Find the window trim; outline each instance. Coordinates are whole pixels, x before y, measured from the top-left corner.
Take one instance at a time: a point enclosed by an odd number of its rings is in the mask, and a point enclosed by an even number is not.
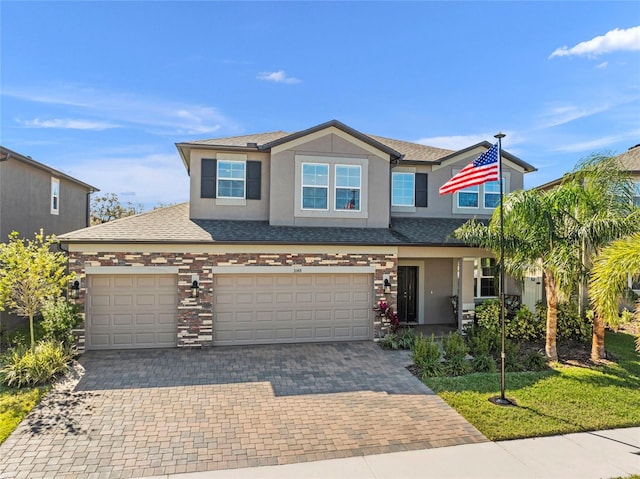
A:
[[[482,185],[474,185],[460,190],[456,192],[456,202],[457,208],[462,209],[479,209],[480,205],[480,186]],[[459,194],[462,192],[468,193],[472,193],[472,191],[466,191],[471,189],[472,188],[477,188],[476,194],[478,195],[477,204],[476,206],[464,206],[460,205],[460,198]]]
[[[50,204],[50,213],[54,215],[59,215],[60,207],[60,179],[53,177],[51,177],[51,181]]]
[[[352,213],[358,213],[362,211],[362,166],[355,164],[346,164],[336,163],[334,166],[333,197],[333,210],[336,211]],[[359,187],[342,187],[337,185],[338,171],[338,167],[357,168],[359,172]],[[358,192],[358,208],[338,208],[337,201],[337,193],[339,189],[343,190],[347,189],[353,191],[355,188]]]
[[[391,202],[391,207],[415,207],[415,195],[416,181],[415,172],[403,171],[392,171],[392,175]],[[394,175],[407,175],[411,176],[413,184],[411,198],[411,204],[402,204],[394,203],[394,180],[393,182]]]
[[[486,202],[487,196],[487,194],[496,195],[497,193],[498,197],[498,204],[499,206],[499,200],[501,184],[499,180],[498,180],[491,182],[487,182],[483,184],[482,185],[483,194],[482,192],[483,203],[483,208],[485,209],[489,209],[494,210],[497,206],[487,206]],[[485,187],[489,183],[498,183],[498,192],[487,192]],[[505,180],[506,179],[502,178],[502,184],[505,184]]]
[[[474,297],[484,299],[497,298],[499,291],[499,286],[496,282],[496,275],[484,275],[483,270],[482,261],[486,259],[494,262],[493,268],[497,268],[497,262],[495,258],[489,257],[479,257],[474,259]],[[482,296],[482,279],[490,278],[494,280],[494,288],[496,295],[486,296]]]
[[[329,211],[330,207],[329,206],[330,201],[329,192],[331,183],[330,178],[330,168],[328,163],[304,162],[304,160],[301,164],[300,173],[300,180],[301,184],[300,191],[300,209],[303,211]],[[304,187],[309,188],[322,188],[326,189],[327,194],[326,201],[326,208],[304,208]],[[327,182],[326,186],[310,185],[305,185],[304,180],[304,169],[305,165],[321,166],[325,166],[327,171]]]
[[[247,172],[246,161],[238,160],[222,160],[218,159],[216,167],[216,198],[224,200],[242,200],[246,199],[246,178]],[[243,165],[243,176],[242,180],[243,184],[243,192],[242,196],[224,196],[220,195],[220,181],[239,181],[239,178],[232,178],[222,177],[220,173],[220,168],[223,163],[235,163]]]

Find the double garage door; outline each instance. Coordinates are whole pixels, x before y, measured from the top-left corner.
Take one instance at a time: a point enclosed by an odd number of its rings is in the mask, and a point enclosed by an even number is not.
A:
[[[372,338],[371,312],[373,301],[373,279],[371,274],[218,274],[214,275],[214,296],[213,300],[214,322],[214,345],[265,344],[276,343],[363,340]]]
[[[85,319],[86,331],[85,345],[87,349],[125,349],[175,347],[177,343],[177,311],[178,297],[177,276],[172,274],[160,275],[88,275],[88,294]]]
[[[373,304],[373,279],[371,274],[323,274],[215,274],[213,281],[213,341],[216,346],[229,345],[363,340],[372,339],[371,309]],[[88,290],[86,314],[86,349],[121,349],[175,347],[177,343],[178,290],[177,275],[121,275],[88,274]]]

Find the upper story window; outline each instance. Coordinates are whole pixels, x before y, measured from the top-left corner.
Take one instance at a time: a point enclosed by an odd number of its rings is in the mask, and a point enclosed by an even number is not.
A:
[[[55,215],[59,215],[60,189],[60,180],[56,178],[51,178],[51,188],[50,209],[50,213]]]
[[[477,208],[479,205],[479,185],[476,185],[460,190],[457,194],[458,207],[463,208]]]
[[[392,206],[415,206],[415,177],[414,173],[400,172],[392,172]]]
[[[303,163],[302,166],[302,209],[323,210],[328,210],[329,173],[329,164]]]
[[[484,184],[484,208],[495,208],[499,206],[500,202],[500,181],[492,181]]]
[[[243,205],[242,200],[259,200],[261,196],[261,161],[246,160],[202,158],[201,162],[200,181],[200,198],[217,198],[221,199],[215,204],[224,205]]]
[[[245,162],[235,161],[218,161],[217,182],[217,198],[245,198]]]
[[[361,167],[358,165],[335,165],[335,210],[342,209],[360,211],[361,172]]]

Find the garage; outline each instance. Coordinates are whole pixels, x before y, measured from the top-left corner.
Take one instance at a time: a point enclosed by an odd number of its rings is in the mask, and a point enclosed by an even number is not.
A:
[[[322,274],[301,274],[214,274],[213,301],[214,318],[213,339],[215,346],[228,345],[367,340],[372,338],[371,312],[373,303],[373,274],[332,273]]]
[[[109,349],[128,349],[174,347],[177,345],[177,311],[178,297],[177,274],[141,274],[137,275],[115,274],[92,274],[87,276],[88,285],[85,324],[86,328],[86,349],[96,350]]]

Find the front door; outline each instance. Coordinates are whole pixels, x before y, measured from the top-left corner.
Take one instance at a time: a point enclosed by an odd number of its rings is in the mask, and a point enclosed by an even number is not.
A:
[[[417,322],[417,288],[418,266],[398,266],[398,313],[399,321],[404,322]]]

